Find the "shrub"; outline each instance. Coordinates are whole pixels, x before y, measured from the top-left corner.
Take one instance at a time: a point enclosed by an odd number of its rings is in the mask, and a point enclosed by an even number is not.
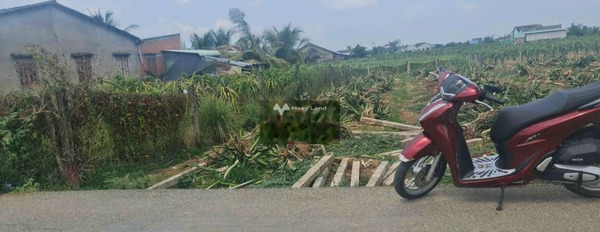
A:
[[[207,145],[221,143],[227,140],[230,133],[234,132],[236,129],[235,121],[236,115],[231,105],[221,99],[210,96],[204,96],[199,99],[199,104],[197,116],[199,121],[200,134],[201,134],[200,138],[203,143]]]

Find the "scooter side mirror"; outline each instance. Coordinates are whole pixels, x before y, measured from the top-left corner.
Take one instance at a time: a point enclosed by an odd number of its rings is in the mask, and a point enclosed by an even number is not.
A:
[[[503,90],[496,86],[489,85],[485,84],[486,85],[483,85],[484,90],[487,92],[493,93],[494,94],[498,94],[503,92]]]

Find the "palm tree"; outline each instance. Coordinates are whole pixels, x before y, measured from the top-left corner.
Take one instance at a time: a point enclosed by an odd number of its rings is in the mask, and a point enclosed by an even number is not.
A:
[[[119,26],[117,21],[114,17],[114,12],[110,11],[106,11],[105,13],[102,13],[99,9],[94,12],[88,11],[89,12],[92,19],[98,22],[99,22],[115,27]],[[135,24],[132,24],[121,30],[128,31],[139,28],[139,26]]]
[[[235,32],[239,32],[241,36],[240,37],[236,44],[241,47],[247,49],[252,50],[258,53],[263,53],[261,46],[263,41],[262,41],[261,37],[253,33],[250,26],[245,20],[245,14],[240,9],[236,8],[232,8],[229,12],[229,17],[230,21],[236,25]]]
[[[212,49],[215,47],[216,43],[216,39],[213,31],[209,31],[207,32],[206,32],[201,36],[195,33],[191,35],[191,38],[190,38],[192,45],[191,45],[193,49]]]
[[[235,32],[233,29],[230,29],[226,30],[222,28],[220,28],[216,31],[211,31],[214,37],[215,41],[215,46],[217,47],[225,45],[229,45],[232,37]]]
[[[275,28],[274,26],[272,30],[266,30],[263,35],[264,40],[269,44],[269,50],[274,53],[276,57],[283,59],[291,63],[297,62],[301,58],[297,50],[299,48],[305,44],[309,41],[307,37],[302,37],[303,30],[297,27],[293,27],[291,23],[284,26],[280,29]]]

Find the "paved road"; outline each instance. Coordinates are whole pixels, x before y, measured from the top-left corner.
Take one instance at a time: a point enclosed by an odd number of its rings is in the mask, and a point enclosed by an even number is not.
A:
[[[491,231],[598,231],[600,227],[600,200],[588,199],[573,194],[559,186],[547,185],[507,189],[505,211],[499,212],[495,211],[498,189],[460,189],[449,186],[439,186],[429,196],[419,200],[407,201],[400,198],[391,187],[365,188],[281,189],[203,190],[108,191],[52,192],[0,196],[0,231]]]

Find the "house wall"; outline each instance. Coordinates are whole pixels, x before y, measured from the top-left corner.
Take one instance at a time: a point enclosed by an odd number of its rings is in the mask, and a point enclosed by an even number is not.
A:
[[[525,41],[529,42],[530,41],[544,40],[548,39],[552,39],[565,38],[567,35],[566,30],[561,30],[559,31],[552,31],[539,33],[529,34],[526,33],[525,36]]]
[[[166,70],[164,58],[162,54],[162,50],[177,50],[181,49],[181,44],[180,35],[179,34],[168,37],[155,39],[145,40],[139,45],[140,51],[142,57],[141,64],[142,62],[141,71],[142,75],[147,75],[146,71],[149,71],[148,65],[144,56],[154,55],[156,59],[156,63],[157,75],[163,74]]]
[[[128,61],[130,74],[139,76],[139,53],[135,39],[83,19],[58,8],[54,6],[45,6],[11,13],[0,15],[0,71],[0,83],[0,95],[4,95],[12,90],[21,88],[20,81],[15,68],[15,61],[10,54],[28,55],[29,53],[25,46],[37,45],[51,52],[63,54],[66,62],[71,67],[70,80],[78,81],[75,63],[70,54],[77,53],[93,53],[92,68],[93,76],[102,76],[111,75],[117,72],[118,68],[113,53],[129,54]]]
[[[520,30],[514,29],[513,30],[511,34],[512,36],[512,40],[515,41],[519,38],[522,37],[522,32]]]
[[[417,47],[413,45],[410,45],[406,46],[406,47],[401,50],[403,51],[416,51],[417,49]]]
[[[310,47],[310,46],[300,51],[303,57],[308,58],[312,57],[316,57],[315,61],[317,62],[321,62],[330,61],[334,60],[334,56],[332,52],[326,51],[313,47]]]
[[[417,47],[417,50],[421,51],[422,50],[428,50],[434,48],[434,45],[430,44],[422,44],[421,46]]]

